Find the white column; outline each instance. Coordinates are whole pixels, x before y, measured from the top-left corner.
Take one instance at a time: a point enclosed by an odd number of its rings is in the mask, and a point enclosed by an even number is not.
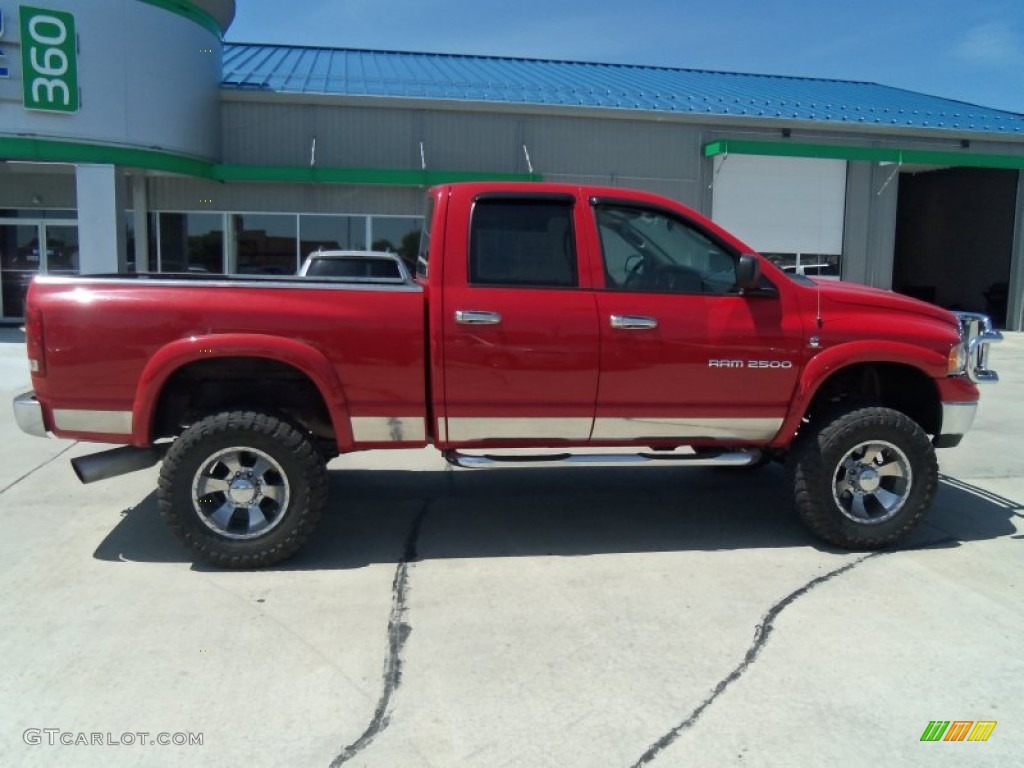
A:
[[[80,256],[80,270],[81,274],[121,272],[125,271],[127,262],[125,229],[123,224],[124,198],[124,175],[120,169],[112,165],[76,165],[76,179]]]

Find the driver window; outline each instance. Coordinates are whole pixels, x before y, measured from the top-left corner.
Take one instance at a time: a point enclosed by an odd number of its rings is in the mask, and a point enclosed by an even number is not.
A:
[[[736,260],[731,254],[685,222],[663,212],[624,206],[602,205],[595,208],[602,247],[607,287],[612,290],[628,291],[718,295],[736,293]]]

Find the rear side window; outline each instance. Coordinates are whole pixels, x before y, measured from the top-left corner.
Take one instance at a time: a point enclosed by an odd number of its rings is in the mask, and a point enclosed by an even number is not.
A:
[[[471,285],[491,285],[537,287],[574,287],[578,285],[576,252],[573,225],[573,204],[567,200],[500,200],[478,200],[474,205],[470,232],[469,281]]]
[[[358,257],[346,258],[336,258],[327,257],[313,259],[308,268],[306,276],[379,279],[400,279],[401,275],[397,262],[385,259],[363,258]]]

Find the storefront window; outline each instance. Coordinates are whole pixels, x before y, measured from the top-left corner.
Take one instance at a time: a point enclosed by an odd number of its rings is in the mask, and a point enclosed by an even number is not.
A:
[[[415,267],[422,224],[422,217],[371,217],[372,243],[371,250],[392,252],[399,254],[413,272]]]
[[[367,250],[366,229],[366,216],[320,215],[301,215],[300,220],[300,255],[302,259],[311,252],[317,250]]]
[[[243,274],[289,275],[297,272],[297,228],[298,216],[292,215],[253,214],[233,214],[231,218],[235,239],[237,272]]]
[[[222,214],[202,213],[160,213],[160,272],[223,273],[223,218]]]

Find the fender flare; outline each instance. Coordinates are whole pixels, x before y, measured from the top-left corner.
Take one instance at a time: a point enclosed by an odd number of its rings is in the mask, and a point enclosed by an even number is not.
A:
[[[323,353],[306,343],[289,338],[260,334],[228,333],[193,336],[169,343],[153,354],[140,375],[133,407],[133,427],[132,444],[145,447],[151,443],[153,418],[162,392],[169,378],[182,367],[197,361],[229,357],[261,358],[289,365],[307,376],[317,388],[327,407],[340,451],[349,450],[353,442],[349,409],[342,384],[334,368]]]
[[[785,448],[789,446],[810,404],[824,382],[837,372],[854,365],[869,363],[886,364],[896,364],[914,368],[933,380],[947,376],[947,360],[945,356],[933,350],[902,342],[873,340],[848,342],[827,349],[814,356],[804,367],[793,393],[789,413],[771,444],[775,448]]]

